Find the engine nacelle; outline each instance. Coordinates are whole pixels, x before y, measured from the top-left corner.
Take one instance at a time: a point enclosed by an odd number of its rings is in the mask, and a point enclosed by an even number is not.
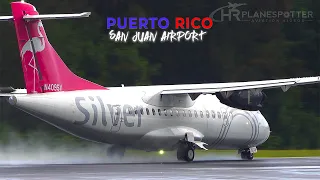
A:
[[[266,98],[266,94],[260,91],[261,92],[252,92],[249,90],[245,90],[241,91],[234,91],[230,96],[226,96],[226,94],[224,93],[217,93],[216,95],[220,102],[228,106],[239,109],[246,110],[254,111],[259,110],[263,107],[263,103]]]

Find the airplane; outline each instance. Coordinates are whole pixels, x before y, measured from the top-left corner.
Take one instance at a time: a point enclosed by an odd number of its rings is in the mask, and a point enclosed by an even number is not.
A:
[[[235,9],[240,6],[247,5],[246,3],[232,3],[228,2],[228,7],[231,9]]]
[[[270,80],[239,82],[192,84],[133,86],[105,87],[77,76],[69,69],[49,42],[42,23],[43,20],[77,18],[90,17],[90,12],[70,14],[50,14],[40,15],[34,6],[24,1],[11,2],[12,16],[1,16],[0,21],[14,21],[26,88],[20,89],[9,87],[0,87],[0,96],[7,99],[9,104],[70,134],[89,141],[112,145],[105,154],[110,157],[123,157],[127,148],[149,151],[176,151],[177,160],[188,162],[193,162],[196,149],[231,149],[236,150],[243,160],[252,160],[257,151],[257,147],[265,142],[269,137],[271,131],[268,123],[260,111],[266,98],[265,93],[261,90],[275,88],[281,88],[284,92],[293,86],[320,83],[320,76]]]

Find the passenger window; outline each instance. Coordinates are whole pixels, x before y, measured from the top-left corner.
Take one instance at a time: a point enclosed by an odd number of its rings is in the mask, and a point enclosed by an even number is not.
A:
[[[218,112],[218,113],[218,117],[220,120],[221,116],[220,112]]]
[[[161,116],[161,110],[159,108],[158,111],[159,116]]]
[[[203,118],[203,113],[204,112],[200,111],[200,117]]]
[[[179,112],[180,111],[176,110],[176,114],[179,118]]]
[[[212,109],[211,113],[212,111],[212,118],[215,118],[215,113]]]
[[[206,115],[208,119],[210,116],[209,112],[210,111],[206,110]]]
[[[141,115],[143,115],[143,108],[141,108],[140,111]]]
[[[190,109],[188,112],[189,112],[189,117],[192,117],[192,113]]]
[[[197,112],[198,111],[194,110],[195,117],[197,118],[198,117]]]
[[[167,111],[168,110],[164,109],[164,115],[167,116]]]
[[[146,108],[146,114],[149,115],[149,110],[150,109]]]
[[[155,111],[152,107],[152,114],[155,115]]]

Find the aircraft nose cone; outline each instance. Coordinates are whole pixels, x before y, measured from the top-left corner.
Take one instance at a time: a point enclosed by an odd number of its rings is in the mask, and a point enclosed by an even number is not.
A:
[[[270,134],[270,128],[268,123],[264,116],[259,112],[258,112],[259,128],[259,142],[260,140],[259,144],[262,144],[263,143],[269,138]]]

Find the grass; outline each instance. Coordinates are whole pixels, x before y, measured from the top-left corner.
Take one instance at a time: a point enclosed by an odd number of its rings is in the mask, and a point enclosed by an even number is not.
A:
[[[258,150],[258,152],[253,156],[258,157],[264,158],[281,157],[313,157],[317,156],[320,157],[320,150]],[[234,150],[210,150],[206,151],[202,150],[196,150],[196,154],[201,155],[199,156],[212,154],[213,156],[216,155],[236,155],[238,151]],[[159,155],[159,153],[157,152],[147,152],[147,153],[143,151],[129,150],[128,153],[130,154],[148,156],[152,156]]]
[[[309,157],[320,156],[320,150],[259,150],[261,151],[257,150],[259,151],[255,154],[255,157]]]
[[[258,150],[258,152],[253,156],[258,157],[266,158],[279,157],[310,157],[319,156],[320,158],[320,150]],[[209,150],[209,152],[205,152],[201,150],[197,152],[200,154],[214,153],[219,154],[231,154],[238,153],[234,150]]]

